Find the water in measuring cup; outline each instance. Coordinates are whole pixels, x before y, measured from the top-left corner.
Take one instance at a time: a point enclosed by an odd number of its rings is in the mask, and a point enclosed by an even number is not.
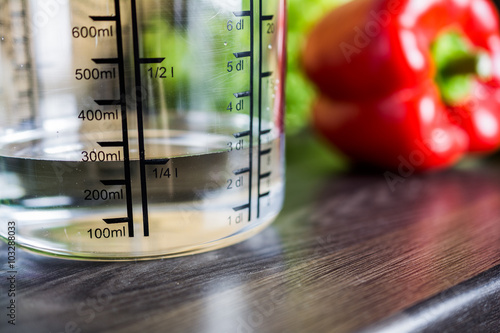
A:
[[[217,0],[145,1],[125,0],[65,1],[52,12],[53,17],[42,24],[31,26],[45,6],[37,1],[0,1],[0,29],[5,37],[0,44],[0,216],[16,222],[19,244],[38,251],[77,258],[101,259],[144,258],[192,253],[226,245],[248,237],[270,222],[280,209],[283,193],[283,89],[285,58],[285,1]],[[0,236],[6,236],[5,224],[0,222]]]
[[[105,161],[82,161],[82,149],[86,149],[78,137],[68,138],[66,146],[52,146],[49,140],[40,139],[11,143],[16,146],[16,154],[12,156],[0,156],[0,215],[11,221],[22,221],[22,226],[16,231],[19,244],[41,252],[86,258],[110,258],[153,257],[168,254],[176,255],[225,246],[238,241],[260,230],[273,220],[281,208],[283,195],[282,158],[278,155],[282,141],[279,136],[264,144],[266,154],[261,157],[255,147],[255,157],[262,160],[260,174],[265,177],[257,181],[257,170],[252,171],[253,185],[249,186],[250,172],[244,172],[248,162],[249,148],[236,146],[239,142],[220,136],[200,142],[200,134],[186,132],[177,132],[168,138],[155,138],[154,133],[148,133],[146,142],[151,152],[168,150],[173,156],[166,164],[148,166],[146,172],[149,230],[149,236],[144,237],[141,184],[138,159],[130,161],[134,221],[133,228],[134,237],[130,237],[129,223],[107,224],[104,220],[126,216],[127,204],[126,187],[122,185],[104,186],[102,180],[123,179],[124,167],[118,152],[108,154]],[[206,152],[207,141],[220,147],[223,142],[227,148],[222,150]],[[71,160],[54,158],[62,154],[76,157]],[[176,150],[193,152],[188,155],[176,156]],[[3,236],[7,234],[4,225],[0,231]],[[250,202],[250,208],[244,208]]]

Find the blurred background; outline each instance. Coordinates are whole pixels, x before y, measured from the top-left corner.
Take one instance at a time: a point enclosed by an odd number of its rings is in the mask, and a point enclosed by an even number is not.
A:
[[[299,60],[299,54],[305,38],[310,28],[323,16],[330,10],[352,0],[309,0],[306,2],[302,0],[289,0],[288,25],[288,64],[287,91],[286,95],[287,101],[287,128],[288,134],[295,134],[307,125],[309,113],[309,107],[314,97],[314,89],[310,83],[306,80],[301,70]],[[494,0],[494,2],[500,9],[500,0]]]
[[[289,142],[295,145],[304,144],[304,138],[314,145],[307,149],[312,149],[311,154],[338,170],[344,170],[349,168],[348,160],[315,135],[304,136],[305,133],[312,135],[313,131],[310,127],[311,106],[316,96],[315,88],[307,79],[303,73],[300,63],[300,52],[308,32],[322,17],[335,8],[353,0],[310,0],[306,2],[302,0],[288,0],[288,60],[286,94],[286,129]],[[289,151],[289,162],[294,160],[294,152],[299,150]],[[497,7],[500,8],[500,0],[493,0]]]

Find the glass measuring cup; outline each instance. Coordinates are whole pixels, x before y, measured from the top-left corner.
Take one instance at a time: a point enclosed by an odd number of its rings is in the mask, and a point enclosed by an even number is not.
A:
[[[39,252],[65,257],[100,260],[117,260],[174,256],[194,253],[229,245],[247,238],[261,230],[275,218],[282,206],[284,169],[283,88],[285,49],[285,0],[92,0],[14,1],[0,0],[0,235],[6,239],[14,236],[19,245]]]

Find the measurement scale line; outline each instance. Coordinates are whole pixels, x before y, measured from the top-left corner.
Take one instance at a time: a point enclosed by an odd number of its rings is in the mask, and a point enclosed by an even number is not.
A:
[[[233,209],[235,212],[240,211],[246,209],[250,209],[250,204],[246,204],[241,206],[235,207]]]
[[[261,20],[264,21],[272,20],[274,17],[274,15],[263,15],[262,17],[261,15]],[[262,7],[261,8],[262,10]]]
[[[118,64],[119,60],[118,58],[93,58],[92,61],[97,64]]]
[[[124,179],[121,179],[117,180],[101,180],[101,183],[106,186],[122,185],[126,185],[126,180]]]
[[[144,64],[150,64],[161,63],[166,59],[164,58],[140,58],[139,61],[139,63]]]
[[[271,172],[266,173],[262,174],[258,177],[261,179],[264,179],[269,177],[271,176]]]
[[[261,153],[259,153],[261,156],[266,155],[270,153],[271,153],[271,149],[267,149],[265,150],[259,152]]]
[[[271,132],[271,129],[267,129],[265,130],[261,130],[260,134],[263,135],[267,134]]]
[[[149,165],[164,165],[166,164],[171,160],[167,158],[168,159],[150,159],[145,161],[146,164]]]
[[[145,143],[144,136],[143,111],[142,91],[141,72],[140,64],[141,64],[139,40],[138,22],[136,0],[131,0],[132,27],[133,41],[133,48],[135,63],[136,103],[137,111],[138,142],[139,146],[140,177],[141,181],[141,190],[143,219],[143,231],[145,237],[149,236],[149,227],[148,204],[147,194],[146,173]]]
[[[252,133],[251,132],[249,129],[249,131],[245,131],[233,134],[234,137],[236,138],[240,138],[248,136]]]
[[[105,142],[97,142],[99,146],[104,147],[122,147],[124,146],[124,142],[122,141],[109,141]]]
[[[261,73],[261,77],[260,75],[261,78],[266,78],[272,76],[273,72],[271,71],[267,72]]]
[[[251,16],[251,11],[237,11],[233,12],[233,14],[237,17]]]
[[[252,218],[252,199],[253,177],[253,153],[254,143],[253,145],[254,138],[253,134],[254,126],[254,82],[255,62],[254,64],[255,56],[255,36],[254,32],[255,26],[255,18],[254,13],[255,9],[254,0],[250,0],[250,44],[251,42],[250,49],[250,91],[252,92],[250,96],[250,110],[249,114],[250,118],[249,153],[249,177],[248,204],[248,221],[250,222]]]
[[[101,102],[111,102],[114,104],[101,104],[104,105],[121,105],[122,135],[124,159],[124,177],[126,181],[126,194],[127,216],[126,220],[121,223],[128,222],[129,237],[134,237],[133,205],[132,196],[131,165],[130,167],[130,153],[128,129],[128,123],[126,97],[125,71],[122,28],[121,15],[120,0],[114,0],[115,8],[116,31],[117,37],[116,36],[117,43],[119,78],[120,100],[101,100]]]
[[[266,192],[262,194],[259,194],[259,198],[261,198],[266,197],[270,195],[270,192]]]
[[[250,57],[253,53],[253,51],[245,51],[243,52],[237,52],[232,54],[237,58],[239,58]],[[253,49],[253,45],[251,48]]]
[[[237,98],[241,98],[250,96],[251,95],[251,91],[250,90],[248,91],[237,93],[232,94]]]
[[[94,100],[95,103],[100,106],[107,106],[118,105],[122,105],[122,100],[113,100],[109,99],[111,100]]]
[[[104,222],[108,224],[114,224],[125,223],[129,222],[130,224],[130,219],[126,217],[122,217],[124,218],[117,218],[103,219]],[[130,229],[129,232],[130,234]]]
[[[118,21],[117,19],[118,13],[117,16],[88,16],[94,21]],[[116,7],[116,3],[115,1],[115,5]]]
[[[260,207],[261,179],[260,177],[262,172],[261,169],[262,160],[261,162],[262,150],[262,134],[261,136],[262,130],[262,79],[264,76],[262,63],[263,55],[263,45],[262,22],[264,17],[262,14],[262,0],[259,0],[259,13],[261,21],[259,25],[259,65],[258,71],[260,78],[258,84],[258,134],[259,132],[258,141],[258,146],[259,156],[257,164],[258,164],[257,169],[258,169],[257,174],[259,175],[259,179],[257,183],[257,191],[258,195],[257,206],[257,218],[261,217],[260,216]]]
[[[232,173],[234,173],[234,175],[239,175],[244,174],[250,172],[250,168],[243,168],[241,169],[236,170]]]

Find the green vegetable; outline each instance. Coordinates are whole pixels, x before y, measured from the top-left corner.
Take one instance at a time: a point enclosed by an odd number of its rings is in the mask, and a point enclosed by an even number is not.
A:
[[[323,15],[333,8],[350,0],[289,0],[288,19],[288,58],[287,71],[286,94],[286,129],[288,135],[295,134],[305,127],[308,124],[311,105],[315,95],[315,91],[313,87],[307,80],[303,74],[299,59],[301,49],[307,33],[314,23],[318,21]]]

